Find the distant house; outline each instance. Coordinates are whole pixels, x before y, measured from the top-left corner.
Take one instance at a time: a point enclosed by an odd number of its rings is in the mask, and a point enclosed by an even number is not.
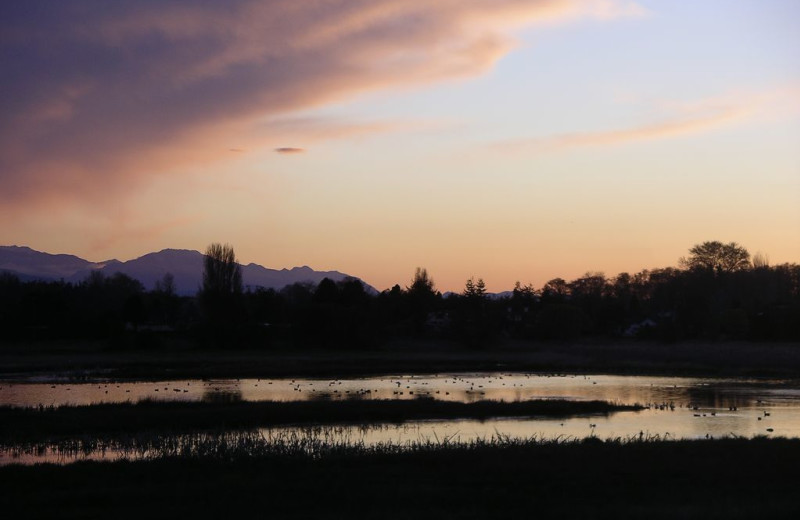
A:
[[[648,318],[640,322],[631,325],[624,331],[623,335],[626,337],[633,337],[640,333],[640,331],[647,329],[655,328],[657,326],[657,322],[649,318]]]
[[[517,323],[521,323],[528,318],[530,311],[530,307],[526,305],[522,306],[508,306],[506,309],[507,320]]]
[[[437,312],[430,312],[427,317],[426,324],[430,330],[437,332],[441,332],[445,330],[449,327],[450,323],[450,317],[448,313],[443,311],[439,311]]]
[[[148,324],[143,324],[137,325],[131,322],[126,322],[125,327],[126,331],[151,332],[158,332],[163,333],[172,332],[176,331],[174,327],[170,325]]]

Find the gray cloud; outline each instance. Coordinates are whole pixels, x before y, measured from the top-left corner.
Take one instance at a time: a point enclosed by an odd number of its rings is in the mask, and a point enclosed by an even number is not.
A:
[[[264,128],[261,122],[371,90],[421,84],[481,74],[513,46],[508,31],[544,18],[585,14],[607,17],[609,1],[547,0],[446,0],[435,2],[407,0],[329,0],[311,3],[294,0],[203,2],[184,0],[75,0],[43,0],[35,2],[11,2],[3,6],[0,18],[0,113],[0,202],[23,205],[39,200],[103,201],[128,192],[130,187],[157,173],[196,162],[230,156],[229,148],[216,144],[234,138],[249,150],[282,139],[276,129]]]

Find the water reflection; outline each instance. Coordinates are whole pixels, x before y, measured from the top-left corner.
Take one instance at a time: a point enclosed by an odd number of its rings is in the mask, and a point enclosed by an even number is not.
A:
[[[460,442],[503,436],[510,438],[582,438],[593,435],[603,438],[625,438],[643,436],[666,438],[715,438],[733,435],[748,437],[762,435],[800,438],[800,381],[590,375],[568,376],[515,373],[418,375],[353,379],[256,379],[192,380],[149,382],[84,382],[78,383],[0,382],[0,405],[28,406],[137,401],[144,399],[220,402],[255,401],[409,399],[434,399],[469,402],[489,399],[511,401],[542,399],[601,400],[625,404],[644,404],[647,410],[599,416],[558,419],[525,418],[478,421],[420,421],[398,425],[342,426],[335,430],[321,428],[318,440],[375,444],[450,440]],[[7,448],[0,455],[0,464],[29,459],[59,461],[49,457],[105,457],[120,456],[116,447],[86,444],[89,450],[40,446],[17,452],[17,460]],[[261,430],[259,435],[294,435],[306,430],[285,428]]]
[[[796,406],[800,398],[800,382],[796,381],[613,376],[601,375],[559,376],[535,374],[490,373],[486,374],[453,374],[324,380],[320,379],[248,379],[188,380],[149,382],[42,383],[38,382],[0,382],[0,405],[25,406],[56,406],[138,401],[145,399],[180,401],[199,401],[213,399],[212,394],[230,394],[245,401],[290,401],[320,399],[413,399],[421,397],[452,401],[469,402],[484,400],[518,401],[532,399],[570,399],[603,400],[628,404],[644,404],[724,410],[746,407]]]
[[[522,418],[485,420],[444,420],[416,421],[399,424],[374,424],[264,428],[249,432],[195,433],[180,435],[161,435],[150,433],[104,439],[83,438],[0,447],[0,464],[48,462],[65,463],[81,460],[143,459],[167,456],[202,456],[215,453],[214,444],[222,438],[226,449],[249,455],[292,452],[291,450],[322,454],[349,447],[379,447],[383,449],[400,450],[422,445],[506,441],[529,439],[544,441],[569,441],[593,436],[602,439],[635,440],[707,439],[734,436],[750,437],[762,435],[800,438],[800,407],[786,408],[777,417],[752,408],[732,412],[704,412],[686,408],[652,407],[639,412],[620,412],[607,415],[591,415],[566,418]]]
[[[237,389],[207,388],[204,392],[201,399],[202,402],[213,403],[234,403],[243,401],[243,395],[241,391]]]

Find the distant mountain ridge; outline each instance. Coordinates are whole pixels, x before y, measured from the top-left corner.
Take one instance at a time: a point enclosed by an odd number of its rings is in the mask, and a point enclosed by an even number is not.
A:
[[[73,255],[44,253],[24,246],[0,246],[0,270],[16,275],[24,281],[37,280],[62,280],[73,283],[81,282],[93,271],[99,271],[109,276],[118,272],[139,280],[149,291],[168,273],[173,275],[177,294],[194,295],[202,284],[203,262],[204,255],[198,251],[190,250],[167,249],[147,254],[135,259],[124,262],[113,260],[101,262],[91,262]],[[316,271],[307,266],[278,270],[251,263],[241,266],[243,284],[252,288],[261,287],[279,290],[285,286],[300,282],[318,283],[326,277],[336,281],[355,277],[336,271]],[[362,281],[369,292],[378,291]]]

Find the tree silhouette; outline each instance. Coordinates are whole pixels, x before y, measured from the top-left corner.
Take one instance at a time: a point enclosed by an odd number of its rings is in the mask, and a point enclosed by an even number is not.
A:
[[[708,241],[692,247],[688,258],[681,258],[679,262],[682,267],[692,270],[706,270],[718,273],[728,273],[750,268],[750,254],[746,249],[735,242],[724,244],[718,241]]]
[[[556,278],[546,282],[541,291],[541,297],[543,301],[547,303],[554,302],[564,302],[569,296],[569,285],[563,278]]]
[[[240,266],[236,261],[235,254],[232,246],[226,244],[212,243],[206,250],[204,261],[203,284],[200,296],[201,304],[207,320],[212,329],[217,343],[228,343],[235,324],[243,319],[242,296],[242,279]]]
[[[464,290],[461,297],[454,300],[457,304],[453,322],[453,328],[457,336],[468,346],[476,348],[485,346],[494,331],[492,316],[492,306],[486,294],[485,282],[480,278],[476,281],[471,277],[466,281]]]
[[[769,268],[770,264],[768,255],[766,255],[760,252],[758,252],[753,256],[752,261],[753,267],[756,269],[762,269]]]
[[[203,286],[203,293],[207,295],[222,296],[242,293],[242,280],[240,267],[236,260],[233,247],[227,244],[212,243],[206,250],[204,261]]]
[[[336,283],[329,278],[325,277],[316,287],[313,298],[314,302],[320,304],[334,304],[338,302],[340,298],[340,292]]]
[[[692,248],[690,258],[682,260],[683,268],[668,267],[621,274],[611,278],[592,271],[570,282],[556,277],[537,289],[517,282],[511,295],[488,297],[481,279],[468,279],[463,291],[443,299],[425,268],[418,268],[406,288],[398,284],[378,295],[370,294],[358,279],[295,283],[278,291],[259,288],[244,293],[240,269],[231,246],[216,244],[209,246],[204,263],[203,283],[196,298],[183,298],[175,294],[175,279],[166,273],[148,293],[139,282],[126,275],[94,271],[82,282],[21,281],[17,275],[0,273],[0,339],[103,339],[111,345],[156,345],[163,334],[196,338],[210,346],[260,346],[291,344],[303,347],[367,348],[388,340],[412,338],[459,340],[466,347],[488,348],[507,338],[568,341],[580,337],[615,337],[620,335],[669,341],[731,339],[783,341],[800,341],[800,264],[770,265],[765,256],[756,254],[749,265],[747,250],[734,243],[705,242]]]
[[[417,267],[411,284],[408,288],[408,293],[425,294],[429,294],[431,295],[435,294],[433,279],[429,277],[427,270],[424,268]]]
[[[429,315],[434,309],[438,295],[435,289],[434,282],[425,268],[417,267],[411,284],[407,289],[408,302],[411,309],[411,317],[413,325],[413,330],[416,335],[424,335],[426,331]]]
[[[152,320],[156,323],[163,325],[167,324],[174,325],[178,315],[178,311],[180,304],[180,300],[176,293],[176,287],[173,274],[166,272],[161,279],[156,281],[154,289],[150,294]]]
[[[466,281],[465,285],[465,289],[463,295],[468,298],[482,299],[486,297],[486,292],[485,283],[482,278],[479,278],[477,282],[472,277]]]
[[[155,281],[155,292],[162,293],[170,297],[174,296],[176,292],[176,288],[174,280],[174,276],[169,271],[163,275],[162,279]]]

